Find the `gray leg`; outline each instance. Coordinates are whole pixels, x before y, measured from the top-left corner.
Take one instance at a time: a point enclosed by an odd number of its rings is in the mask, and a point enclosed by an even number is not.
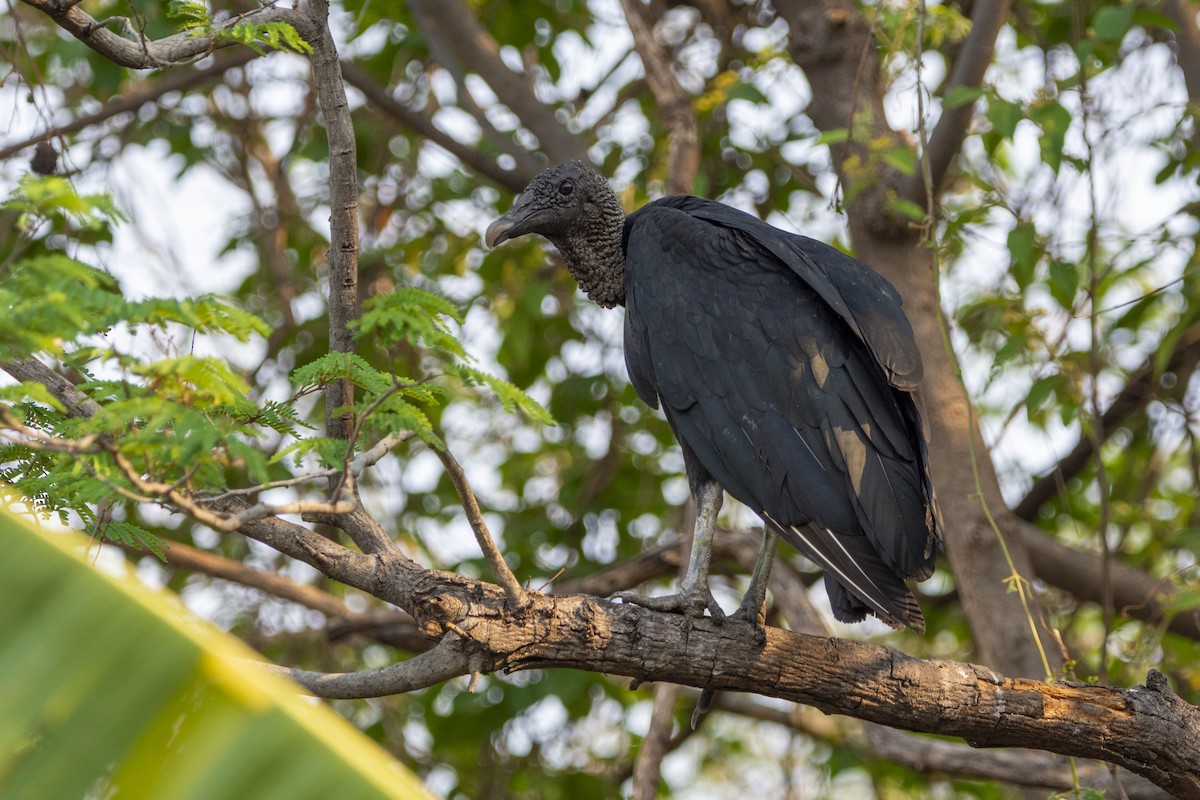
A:
[[[763,542],[759,551],[749,587],[744,597],[738,616],[745,621],[750,622],[760,629],[765,626],[765,603],[769,576],[777,550],[778,537],[769,530],[765,530]]]
[[[723,502],[723,490],[715,481],[707,480],[692,487],[697,506],[697,514],[689,562],[678,593],[661,597],[643,598],[631,592],[621,592],[614,595],[622,600],[655,610],[685,613],[691,616],[702,617],[706,609],[715,620],[721,622],[726,617],[709,590],[708,577],[711,559],[711,552],[718,514]]]

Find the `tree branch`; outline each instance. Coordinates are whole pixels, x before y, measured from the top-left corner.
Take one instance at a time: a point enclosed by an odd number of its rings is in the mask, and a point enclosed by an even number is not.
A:
[[[520,617],[505,613],[505,596],[498,588],[460,579],[453,586],[442,582],[410,598],[417,620],[428,635],[452,630],[473,646],[479,671],[514,670],[541,667],[569,667],[710,689],[755,692],[894,727],[960,737],[977,747],[1019,746],[1108,761],[1124,766],[1183,798],[1200,798],[1200,763],[1195,758],[1195,743],[1200,735],[1200,712],[1173,694],[1161,674],[1151,671],[1146,685],[1129,689],[1005,677],[985,667],[944,660],[923,661],[871,643],[814,637],[767,627],[761,648],[752,625],[731,621],[718,625],[709,619],[696,620],[591,598],[531,596],[531,607]]]
[[[350,673],[325,673],[265,664],[269,670],[290,678],[317,697],[347,699],[385,696],[419,690],[472,672],[470,655],[454,635],[447,635],[437,647],[404,661],[381,668]]]
[[[494,542],[473,491],[460,464],[448,450],[434,448],[434,452],[442,462],[463,506],[468,521],[484,556],[504,591],[512,608],[521,609],[528,605],[528,596],[511,570]]]
[[[1139,412],[1161,393],[1160,379],[1164,373],[1174,373],[1177,377],[1175,385],[1182,389],[1186,387],[1200,360],[1200,324],[1193,324],[1179,337],[1165,365],[1159,367],[1153,354],[1136,370],[1129,377],[1125,385],[1101,416],[1100,428],[1107,434],[1117,431],[1127,418]],[[1023,520],[1033,520],[1041,506],[1056,496],[1061,486],[1086,466],[1094,456],[1094,444],[1091,438],[1082,435],[1077,445],[1048,472],[1036,479],[1027,494],[1013,509],[1014,514]]]
[[[314,83],[329,142],[330,244],[328,255],[329,279],[329,352],[353,353],[356,348],[349,324],[358,318],[358,263],[359,245],[358,192],[356,142],[336,48],[328,24],[329,9],[328,0],[311,0],[306,17],[316,33],[310,42],[313,46],[311,60]],[[353,426],[352,414],[346,409],[353,404],[353,386],[348,380],[330,383],[325,392],[327,433],[330,437],[348,440]]]
[[[658,795],[662,761],[669,751],[674,724],[674,709],[680,694],[680,687],[676,684],[659,682],[654,687],[652,710],[649,728],[635,759],[632,777],[633,787],[632,800],[654,800]]]
[[[501,103],[508,107],[538,139],[541,150],[555,163],[572,159],[587,160],[587,152],[581,139],[572,133],[558,120],[553,109],[538,99],[525,79],[510,69],[500,56],[500,48],[495,38],[481,26],[471,9],[459,0],[411,0],[410,5],[422,12],[420,18],[439,26],[441,38],[452,46],[466,68],[478,74],[492,89]]]
[[[239,561],[193,547],[176,541],[163,540],[163,557],[170,566],[202,574],[259,590],[274,597],[293,602],[335,619],[354,620],[365,615],[351,610],[338,598],[313,586],[302,584],[279,574],[251,568]],[[126,552],[136,556],[147,555],[144,550],[121,546]]]
[[[160,68],[189,62],[210,54],[213,50],[229,46],[236,43],[209,36],[197,36],[190,32],[182,32],[157,40],[129,39],[112,32],[74,3],[65,4],[54,0],[20,0],[28,5],[46,14],[59,26],[93,50],[116,64],[134,69]],[[284,22],[290,24],[305,41],[312,42],[317,30],[302,13],[293,9],[267,5],[215,24],[217,30],[226,30],[249,21],[257,23]]]
[[[1094,761],[1078,762],[1073,769],[1065,757],[1038,751],[1015,749],[984,751],[963,744],[913,735],[873,723],[859,723],[864,737],[840,729],[835,720],[802,706],[782,708],[747,695],[725,694],[718,698],[713,709],[779,725],[859,752],[865,758],[883,758],[918,772],[959,778],[1003,781],[1010,784],[1052,791],[1068,792],[1074,789],[1076,775],[1081,788],[1115,792],[1115,783],[1108,769]],[[1145,779],[1126,772],[1121,776],[1121,784],[1130,800],[1160,800],[1170,795]]]
[[[477,148],[466,145],[436,127],[431,120],[421,113],[408,108],[392,97],[390,93],[364,70],[351,62],[342,62],[343,75],[348,82],[366,96],[368,103],[384,116],[389,117],[447,151],[473,170],[513,192],[520,192],[537,173],[540,169],[530,157],[516,158],[516,167],[510,171],[502,169],[496,161]]]

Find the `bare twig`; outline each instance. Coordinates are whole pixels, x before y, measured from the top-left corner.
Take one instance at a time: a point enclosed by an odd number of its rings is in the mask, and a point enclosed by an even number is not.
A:
[[[463,506],[466,516],[483,554],[506,595],[510,606],[516,609],[523,609],[529,604],[529,597],[505,561],[489,531],[475,496],[461,466],[449,451],[434,448],[434,451],[442,462]]]
[[[0,161],[8,159],[22,150],[47,140],[61,137],[105,122],[121,114],[136,111],[146,104],[154,103],[169,92],[186,90],[213,78],[218,78],[230,69],[242,66],[259,56],[248,47],[216,58],[211,65],[201,68],[176,70],[166,74],[121,98],[106,103],[98,110],[13,143],[0,147]]]
[[[929,138],[928,149],[923,156],[928,165],[927,170],[918,170],[906,178],[899,191],[901,197],[924,207],[938,194],[938,189],[953,159],[960,151],[969,129],[975,106],[975,102],[967,102],[952,108],[943,107],[941,117]],[[976,88],[981,87],[986,70],[992,61],[996,38],[1005,23],[1013,0],[975,0],[971,30],[959,51],[945,86],[946,90],[961,87]],[[927,189],[926,171],[930,182]]]

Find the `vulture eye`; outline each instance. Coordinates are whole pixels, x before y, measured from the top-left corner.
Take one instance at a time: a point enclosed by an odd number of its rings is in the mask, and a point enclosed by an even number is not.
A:
[[[561,195],[566,196],[570,195],[573,191],[574,188],[572,180],[565,180],[560,185],[558,190]]]

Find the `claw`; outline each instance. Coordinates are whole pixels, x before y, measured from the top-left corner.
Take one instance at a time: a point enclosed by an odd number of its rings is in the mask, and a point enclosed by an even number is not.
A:
[[[766,644],[765,606],[755,608],[743,602],[739,609],[732,614],[730,618],[735,621],[748,623],[754,628],[755,645],[760,649]]]

